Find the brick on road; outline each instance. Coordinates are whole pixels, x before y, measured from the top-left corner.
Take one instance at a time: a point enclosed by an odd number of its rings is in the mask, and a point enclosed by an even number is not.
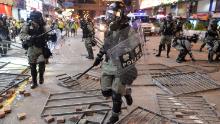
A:
[[[4,111],[6,114],[11,113],[11,107],[10,106],[6,106],[5,108],[4,106]]]
[[[26,92],[25,90],[24,94],[24,98],[25,97],[31,96],[31,93],[30,92]]]
[[[46,118],[45,116],[45,121],[46,123],[50,123],[55,121],[55,118],[52,116],[47,116]]]
[[[26,113],[21,113],[17,114],[17,116],[18,120],[24,120],[26,117]]]
[[[65,118],[62,116],[60,116],[56,118],[58,124],[61,123],[65,123]]]

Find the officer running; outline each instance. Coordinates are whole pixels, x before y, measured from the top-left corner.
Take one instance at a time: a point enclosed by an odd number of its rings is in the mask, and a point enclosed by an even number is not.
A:
[[[128,70],[120,75],[118,75],[119,70],[113,62],[113,59],[109,56],[108,51],[111,51],[113,47],[114,48],[120,43],[129,39],[129,37],[134,36],[135,30],[132,29],[129,25],[129,21],[127,17],[125,12],[126,10],[125,4],[122,2],[117,1],[113,3],[107,8],[106,13],[106,18],[108,26],[106,33],[105,31],[104,44],[102,48],[101,48],[93,65],[95,66],[99,65],[102,60],[103,55],[105,54],[105,61],[102,65],[101,87],[102,93],[104,97],[112,97],[113,104],[112,113],[112,114],[107,124],[113,124],[119,120],[119,115],[121,111],[122,99],[123,95],[125,97],[127,104],[128,105],[132,105],[133,101],[131,95],[131,89],[127,88],[126,86],[130,84],[136,79],[137,75],[137,71],[134,65],[130,66],[129,70]],[[124,55],[125,60],[129,59],[129,56]]]
[[[23,43],[23,47],[27,49],[28,59],[30,65],[32,80],[31,89],[33,89],[37,87],[38,86],[37,81],[37,77],[39,71],[39,84],[43,84],[44,82],[45,63],[45,55],[43,54],[44,52],[44,48],[47,47],[47,39],[45,35],[44,35],[40,37],[36,37],[46,32],[45,26],[46,24],[43,19],[42,14],[42,13],[38,11],[34,11],[30,13],[30,23],[29,23],[24,26],[23,27],[21,31],[21,37],[20,37]],[[37,64],[39,65],[39,69],[37,73]]]
[[[173,18],[172,14],[170,14],[172,13],[168,14],[167,19],[163,21],[163,22],[160,28],[160,31],[162,34],[160,43],[159,48],[158,55],[157,53],[156,57],[160,57],[161,55],[162,50],[163,46],[167,45],[167,58],[169,58],[169,54],[171,47],[172,36],[174,35],[175,27],[175,26],[174,22],[172,18]]]

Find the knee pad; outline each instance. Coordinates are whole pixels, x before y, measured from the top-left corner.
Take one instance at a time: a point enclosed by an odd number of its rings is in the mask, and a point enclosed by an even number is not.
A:
[[[109,97],[112,96],[112,90],[110,88],[109,90],[103,91],[104,90],[101,91],[103,96],[105,97]]]

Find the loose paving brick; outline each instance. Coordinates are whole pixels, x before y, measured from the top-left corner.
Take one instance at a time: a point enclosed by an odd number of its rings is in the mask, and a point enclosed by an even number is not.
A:
[[[47,116],[46,118],[45,116],[45,121],[46,123],[50,123],[55,121],[55,118],[52,116]]]
[[[13,95],[14,94],[8,93],[4,96],[8,99],[10,99]]]
[[[88,112],[86,112],[85,115],[88,116],[93,116],[94,114],[94,112],[92,112],[91,113],[92,109],[87,109],[84,111],[90,111]]]
[[[5,106],[4,109],[4,111],[6,114],[11,113],[11,107],[9,106]]]
[[[25,93],[24,91],[24,97],[32,96],[31,95],[31,93],[26,91]]]
[[[15,93],[15,89],[13,88],[11,89],[10,89],[5,93],[10,94],[14,94]]]
[[[60,116],[56,118],[58,124],[59,123],[65,123],[65,118],[62,116]]]
[[[21,113],[17,114],[17,116],[18,120],[24,120],[26,117],[26,113]]]
[[[82,111],[84,109],[82,108],[84,107],[80,106],[76,108],[76,111]]]

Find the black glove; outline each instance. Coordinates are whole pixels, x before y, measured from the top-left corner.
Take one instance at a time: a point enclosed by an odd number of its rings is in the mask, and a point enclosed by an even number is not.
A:
[[[103,58],[97,57],[94,62],[93,65],[93,66],[97,66],[102,62]]]
[[[29,36],[25,39],[28,41],[32,42],[36,37],[35,35],[33,36]]]

